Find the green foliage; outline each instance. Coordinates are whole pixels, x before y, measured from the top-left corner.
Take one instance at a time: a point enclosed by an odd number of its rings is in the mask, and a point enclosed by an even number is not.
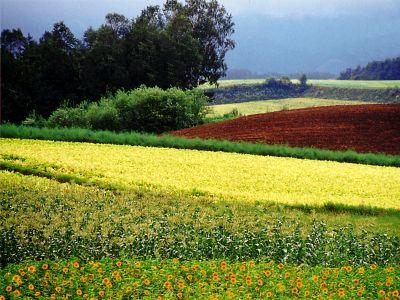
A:
[[[83,103],[76,107],[69,107],[64,105],[53,112],[50,116],[48,120],[48,126],[53,127],[76,127],[89,128],[89,123],[86,115],[87,113],[87,103]]]
[[[338,151],[324,150],[313,148],[298,148],[279,145],[254,144],[252,143],[194,139],[187,139],[179,137],[166,135],[162,136],[158,136],[150,134],[143,134],[132,132],[118,133],[107,131],[94,131],[86,129],[76,128],[65,128],[61,129],[41,128],[5,124],[0,126],[0,137],[9,138],[22,138],[48,140],[101,143],[132,145],[175,148],[180,149],[189,149],[243,153],[258,155],[266,155],[321,160],[325,160],[363,164],[400,167],[400,156],[394,156],[381,154],[365,153],[365,154],[352,151]]]
[[[47,118],[66,98],[78,104],[81,99],[97,100],[109,92],[113,93],[120,89],[130,90],[143,84],[165,88],[173,86],[189,89],[207,81],[215,83],[226,71],[225,54],[234,47],[234,41],[230,38],[234,31],[232,17],[218,1],[196,0],[187,0],[183,3],[172,1],[166,1],[164,6],[150,6],[144,9],[139,16],[130,20],[124,16],[115,13],[107,14],[105,23],[96,29],[90,27],[84,34],[83,40],[77,39],[63,22],[56,23],[51,31],[46,31],[38,42],[29,37],[25,37],[20,30],[4,30],[1,35],[2,89],[3,120],[20,123],[33,109]],[[113,115],[112,109],[104,109],[101,117],[95,121],[97,127],[103,128],[105,120]],[[74,112],[63,112],[67,114]]]
[[[29,126],[33,126],[41,128],[41,127],[45,127],[47,124],[47,120],[42,116],[33,111],[28,116],[23,122],[22,120],[22,125]]]
[[[140,87],[140,88],[127,92],[121,90],[117,91],[115,95],[108,98],[102,98],[99,103],[83,104],[73,108],[64,106],[53,112],[49,119],[49,126],[56,127],[76,127],[108,130],[127,131],[149,132],[158,133],[190,127],[200,124],[207,113],[206,105],[209,99],[199,90],[185,91],[175,88],[171,88],[167,90],[163,90],[159,88],[152,88]]]
[[[387,59],[384,61],[374,61],[369,63],[364,67],[359,66],[353,70],[354,69],[349,68],[345,71],[341,73],[338,79],[341,80],[400,80],[400,57],[391,59]]]
[[[112,100],[103,98],[97,103],[93,103],[88,107],[85,118],[86,117],[88,121],[88,125],[92,128],[96,130],[107,130],[105,129],[114,130],[120,130],[121,126],[121,118],[120,113],[115,104]]]

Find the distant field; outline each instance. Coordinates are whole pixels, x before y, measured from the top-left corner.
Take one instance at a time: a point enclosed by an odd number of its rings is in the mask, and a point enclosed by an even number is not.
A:
[[[391,80],[383,81],[385,80],[380,81],[376,80],[371,81],[351,80],[309,80],[309,84],[310,83],[317,86],[331,87],[346,88],[369,89],[375,89],[396,88],[400,88],[400,80]]]
[[[330,87],[345,88],[373,89],[398,88],[400,88],[400,80],[391,80],[381,81],[373,80],[369,81],[355,80],[308,80],[308,83],[318,86]],[[249,79],[245,80],[223,80],[219,81],[219,87],[227,87],[237,85],[244,85],[259,84],[263,83],[266,79]],[[204,89],[212,87],[207,83],[202,86]],[[293,82],[297,82],[296,78]]]
[[[260,101],[255,101],[240,103],[225,104],[210,106],[214,110],[209,116],[218,116],[223,115],[229,113],[234,109],[238,110],[240,114],[245,115],[251,115],[263,113],[279,111],[312,107],[329,106],[340,105],[371,104],[371,102],[338,100],[332,99],[303,98],[289,98],[287,99],[270,100]]]

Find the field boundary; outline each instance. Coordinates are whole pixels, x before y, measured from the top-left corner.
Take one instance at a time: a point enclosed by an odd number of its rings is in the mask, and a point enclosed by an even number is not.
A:
[[[233,142],[222,140],[204,140],[197,138],[191,139],[167,135],[160,136],[133,132],[117,133],[109,131],[96,131],[78,128],[41,128],[18,125],[7,125],[0,125],[0,138],[10,138],[78,142],[139,146],[183,149],[244,154],[267,156],[288,157],[302,159],[333,161],[339,162],[394,167],[400,167],[400,156],[370,153],[359,153],[350,150],[346,151],[322,150],[324,149],[291,147],[283,145],[271,145],[258,143],[240,142]]]

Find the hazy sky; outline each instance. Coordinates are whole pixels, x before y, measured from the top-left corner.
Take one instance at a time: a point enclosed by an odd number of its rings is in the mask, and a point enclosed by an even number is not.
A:
[[[81,25],[85,28],[87,27],[87,21],[97,20],[96,25],[103,20],[99,18],[111,11],[122,13],[130,17],[136,16],[141,9],[148,5],[158,4],[162,4],[164,0],[1,0],[2,7],[1,11],[2,27],[26,27],[36,19],[40,25],[42,18],[51,19],[55,21],[68,18]],[[393,18],[400,18],[400,0],[220,0],[234,16],[253,15],[255,14],[278,18],[328,17],[347,16],[373,16]],[[31,28],[23,28],[28,31]]]
[[[400,27],[400,0],[219,0],[234,17],[236,32],[234,37],[237,42],[237,48],[228,55],[228,65],[235,68],[247,68],[261,72],[271,71],[286,72],[303,70],[307,67],[307,71],[327,69],[332,72],[337,72],[346,66],[352,66],[365,63],[372,59],[379,59],[400,55]],[[2,28],[21,28],[24,33],[31,33],[35,38],[39,38],[45,30],[50,30],[55,22],[63,20],[78,37],[90,26],[96,27],[103,23],[105,15],[110,12],[121,13],[130,18],[137,16],[140,11],[148,5],[163,4],[164,0],[0,0]]]

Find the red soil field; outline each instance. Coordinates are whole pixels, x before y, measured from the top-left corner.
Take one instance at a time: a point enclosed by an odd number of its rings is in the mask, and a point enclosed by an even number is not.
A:
[[[260,142],[271,144],[284,144],[299,147],[311,147],[335,150],[354,150],[358,152],[370,152],[400,155],[400,104],[374,104],[372,105],[358,105],[309,108],[254,115],[217,123],[213,123],[172,132],[170,134],[191,138],[215,139],[237,141]]]

